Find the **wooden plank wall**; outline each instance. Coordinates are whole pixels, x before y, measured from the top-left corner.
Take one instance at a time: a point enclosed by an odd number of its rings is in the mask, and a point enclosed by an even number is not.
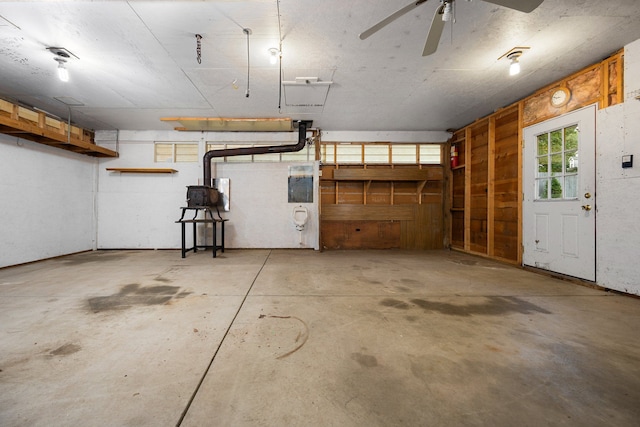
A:
[[[436,165],[323,165],[320,183],[321,195],[321,248],[327,249],[440,249],[444,247],[444,226],[443,222],[444,182],[443,166]]]
[[[516,260],[518,256],[518,170],[518,108],[515,107],[494,118],[495,124],[495,137],[494,150],[491,154],[494,160],[493,177],[494,186],[493,197],[493,255],[502,259]]]
[[[593,65],[539,90],[530,96],[454,132],[449,144],[456,144],[460,157],[459,166],[449,170],[451,182],[450,194],[451,206],[447,213],[451,229],[449,233],[452,248],[513,263],[521,263],[522,257],[522,134],[525,127],[597,102],[600,109],[623,102],[623,52],[619,51],[600,63]],[[549,102],[550,96],[559,87],[569,87],[573,96],[568,104],[559,108],[552,107]]]
[[[474,252],[483,253],[487,253],[487,223],[488,217],[487,213],[488,169],[488,124],[486,121],[477,124],[471,127],[470,172],[471,173],[469,186],[470,196],[470,250]]]

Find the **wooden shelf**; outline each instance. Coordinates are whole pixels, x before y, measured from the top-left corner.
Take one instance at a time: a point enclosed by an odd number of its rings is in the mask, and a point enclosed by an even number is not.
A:
[[[458,170],[466,168],[465,167],[465,165],[463,164],[452,168],[450,169],[454,170]]]
[[[428,169],[409,169],[405,170],[401,169],[334,169],[331,177],[324,177],[324,179],[355,181],[415,181],[442,180],[443,175],[441,168],[430,168]]]
[[[465,210],[465,208],[450,208],[450,211],[453,212],[464,212]]]
[[[178,172],[177,170],[169,168],[106,168],[107,171],[114,172],[127,173],[146,174],[159,173],[170,174]]]
[[[49,116],[42,112],[33,110],[5,100],[0,99],[0,132],[6,134],[35,142],[94,157],[118,157],[118,153],[107,148],[96,145],[94,141],[94,132],[74,126],[70,126],[63,121]]]

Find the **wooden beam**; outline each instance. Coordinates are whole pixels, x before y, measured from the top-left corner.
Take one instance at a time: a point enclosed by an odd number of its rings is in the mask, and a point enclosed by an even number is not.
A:
[[[471,147],[472,143],[471,132],[472,134],[471,126],[468,126],[465,130],[465,191],[464,195],[465,199],[464,206],[465,206],[464,219],[464,248],[466,251],[470,251],[471,214]]]
[[[494,115],[489,119],[488,130],[488,149],[487,192],[487,255],[494,256],[494,240],[495,234],[494,230],[495,204],[495,147],[496,133],[495,129],[496,125],[496,116]]]
[[[518,219],[517,252],[517,264],[522,265],[523,257],[523,165],[524,137],[523,127],[524,113],[524,101],[518,103],[518,163],[517,180],[518,178],[518,197],[517,199]]]

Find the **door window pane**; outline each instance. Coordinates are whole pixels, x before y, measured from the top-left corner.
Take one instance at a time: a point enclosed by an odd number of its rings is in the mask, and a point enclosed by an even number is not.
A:
[[[551,181],[551,198],[554,199],[559,199],[563,197],[563,188],[562,183],[563,179],[561,178],[552,178]]]
[[[538,180],[536,181],[537,187],[537,199],[548,199],[548,180],[544,179],[542,180]]]
[[[557,130],[550,133],[551,145],[551,153],[557,153],[562,152],[563,146],[563,134],[562,130]]]
[[[551,171],[553,176],[555,176],[562,175],[563,169],[563,158],[562,154],[553,154],[555,155],[551,155]]]
[[[548,154],[548,133],[544,133],[546,134],[538,135],[537,140],[537,144],[538,148],[537,153],[539,156]]]
[[[564,129],[565,133],[565,150],[578,150],[578,130],[577,125],[573,125]]]
[[[578,198],[578,190],[577,186],[578,182],[578,175],[570,175],[565,177],[564,198]]]
[[[538,177],[544,177],[548,176],[548,158],[549,157],[545,156],[543,157],[539,157],[538,160]]]
[[[578,153],[575,151],[567,151],[569,152],[565,152],[565,169],[566,173],[577,173],[578,171]]]

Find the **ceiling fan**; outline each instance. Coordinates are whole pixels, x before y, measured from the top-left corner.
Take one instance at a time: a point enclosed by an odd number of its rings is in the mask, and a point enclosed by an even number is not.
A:
[[[436,51],[446,22],[451,20],[453,0],[440,0],[440,6],[436,9],[426,41],[422,56],[428,56]],[[372,35],[390,23],[429,0],[414,0],[412,3],[402,8],[366,30],[359,35],[360,40],[364,40]],[[522,12],[529,13],[536,9],[544,0],[483,0],[483,1],[495,4]]]

